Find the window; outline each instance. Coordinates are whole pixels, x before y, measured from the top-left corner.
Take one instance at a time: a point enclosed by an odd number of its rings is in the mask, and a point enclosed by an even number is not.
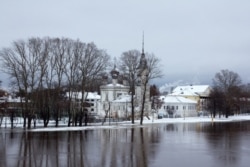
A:
[[[117,97],[121,96],[123,94],[121,93],[117,93]]]

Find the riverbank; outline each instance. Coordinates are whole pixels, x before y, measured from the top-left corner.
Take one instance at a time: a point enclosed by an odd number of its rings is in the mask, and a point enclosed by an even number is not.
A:
[[[210,122],[222,122],[243,121],[250,121],[250,115],[237,115],[235,116],[231,116],[227,118],[223,117],[218,117],[218,116],[212,119],[211,117],[196,117],[176,118],[167,118],[157,119],[150,117],[150,119],[145,118],[143,122],[143,125],[140,125],[140,120],[135,120],[135,124],[132,124],[131,121],[115,122],[105,122],[103,126],[101,122],[97,123],[89,123],[88,126],[84,126],[80,127],[78,126],[74,126],[68,127],[66,121],[60,121],[59,126],[60,127],[53,127],[55,126],[53,121],[50,121],[48,127],[44,128],[42,122],[37,120],[36,124],[36,128],[33,127],[27,131],[37,132],[42,131],[73,131],[86,130],[101,129],[105,129],[124,128],[131,127],[144,126],[152,124],[160,124],[165,123],[167,124],[172,123],[170,124],[177,123],[189,123]],[[16,123],[14,129],[22,129],[22,123],[20,119],[17,125]],[[2,123],[2,124],[1,128],[5,128],[9,129],[11,124],[7,123]]]

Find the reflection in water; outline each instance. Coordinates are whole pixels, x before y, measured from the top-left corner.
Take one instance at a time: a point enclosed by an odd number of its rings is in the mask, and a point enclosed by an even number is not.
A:
[[[206,138],[208,141],[209,146],[213,151],[214,156],[216,161],[218,161],[221,165],[222,166],[229,166],[234,164],[236,165],[241,158],[241,147],[242,143],[241,139],[243,138],[244,139],[248,134],[248,137],[250,137],[249,132],[250,129],[248,129],[246,123],[242,122],[235,122],[233,123],[220,123],[212,124],[212,126],[204,126],[204,131],[209,132],[207,133],[206,134]],[[244,133],[247,132],[249,133]]]
[[[239,123],[214,123],[216,124],[204,123],[174,124],[163,124],[133,128],[111,129],[59,132],[20,132],[6,131],[2,130],[0,133],[0,166],[27,167],[25,166],[44,167],[66,167],[77,166],[81,167],[104,166],[110,167],[125,166],[133,167],[162,166],[243,166],[248,166],[250,162],[248,157],[250,153],[250,122],[241,122]]]
[[[132,128],[130,129],[113,129],[80,131],[58,132],[38,132],[34,133],[30,132],[14,133],[1,133],[0,162],[0,166],[12,166],[19,167],[34,166],[45,167],[50,166],[57,167],[68,166],[66,167],[75,166],[108,166],[112,167],[123,166],[147,166],[148,162],[148,151],[149,141],[159,141],[159,134],[155,135],[158,131],[153,131],[149,128]],[[157,140],[152,138],[157,137]]]

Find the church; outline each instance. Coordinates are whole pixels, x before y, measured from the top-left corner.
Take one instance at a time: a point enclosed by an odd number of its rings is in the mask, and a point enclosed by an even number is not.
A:
[[[129,85],[127,84],[126,79],[123,78],[123,83],[118,83],[118,79],[120,74],[115,65],[114,64],[114,68],[111,70],[110,75],[113,82],[105,84],[100,87],[100,93],[101,97],[100,104],[100,109],[97,114],[102,117],[107,117],[121,119],[129,119],[131,116],[131,98],[132,94],[131,94]],[[148,116],[149,112],[151,111],[150,92],[150,87],[147,82],[148,73],[148,69],[147,62],[144,52],[144,47],[143,45],[139,64],[137,68],[137,78],[138,78],[135,90],[134,101],[135,106],[134,110],[135,112],[135,119],[139,118],[143,107],[144,109],[144,115]],[[144,99],[144,107],[142,105]]]

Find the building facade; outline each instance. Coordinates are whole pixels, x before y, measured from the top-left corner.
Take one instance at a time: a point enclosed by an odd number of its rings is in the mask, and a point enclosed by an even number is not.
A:
[[[164,116],[166,117],[173,118],[184,117],[182,118],[188,117],[192,117],[197,116],[197,102],[193,100],[180,96],[166,95],[168,96],[163,96],[161,100],[162,100],[163,104],[159,110],[159,114]]]
[[[107,84],[103,85],[100,87],[101,97],[101,109],[99,115],[102,116],[107,116],[107,114],[113,118],[129,118],[131,115],[131,98],[132,94],[130,92],[130,87],[126,84],[122,84],[118,83],[119,72],[118,71],[115,65],[113,69],[110,73],[112,78],[112,83]],[[151,111],[150,92],[150,87],[147,82],[148,82],[148,70],[147,61],[145,57],[144,50],[143,48],[142,50],[142,54],[141,55],[139,64],[137,68],[137,82],[135,88],[134,102],[135,106],[134,110],[135,112],[135,117],[138,119],[143,108],[144,115],[149,115],[147,114]]]

